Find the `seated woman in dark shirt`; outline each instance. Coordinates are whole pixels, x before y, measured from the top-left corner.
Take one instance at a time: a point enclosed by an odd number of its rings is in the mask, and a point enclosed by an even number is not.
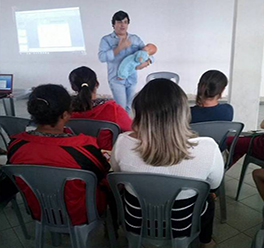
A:
[[[199,81],[196,99],[196,105],[191,108],[191,114],[192,116],[191,123],[211,121],[232,121],[233,117],[233,107],[229,104],[219,104],[218,100],[221,98],[222,93],[227,85],[228,81],[226,76],[222,72],[215,70],[209,70],[203,74]]]

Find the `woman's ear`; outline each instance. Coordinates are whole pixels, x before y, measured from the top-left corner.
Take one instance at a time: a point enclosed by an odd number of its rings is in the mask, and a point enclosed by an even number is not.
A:
[[[70,119],[71,115],[70,112],[66,111],[64,111],[61,117],[64,121],[65,122],[66,122]]]

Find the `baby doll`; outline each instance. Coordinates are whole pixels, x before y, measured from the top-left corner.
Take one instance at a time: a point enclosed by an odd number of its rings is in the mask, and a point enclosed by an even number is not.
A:
[[[118,69],[118,73],[117,75],[120,80],[128,78],[133,72],[135,72],[137,66],[146,61],[149,59],[149,56],[155,54],[157,50],[157,47],[153,44],[150,43],[148,44],[141,49],[143,50],[138,51],[133,54],[126,57],[120,64]]]

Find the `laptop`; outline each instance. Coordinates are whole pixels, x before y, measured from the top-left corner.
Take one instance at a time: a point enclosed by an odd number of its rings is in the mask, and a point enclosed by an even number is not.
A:
[[[0,98],[6,97],[6,96],[10,95],[13,91],[13,74],[0,74]]]

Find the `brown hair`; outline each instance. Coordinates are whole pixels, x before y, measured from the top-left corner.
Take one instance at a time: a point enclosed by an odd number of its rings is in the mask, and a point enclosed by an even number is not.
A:
[[[204,101],[209,98],[212,98],[218,95],[219,95],[220,98],[223,91],[227,85],[228,81],[226,75],[221,72],[217,70],[209,70],[202,75],[199,81],[198,86],[196,100],[196,104],[200,106],[203,106]]]

